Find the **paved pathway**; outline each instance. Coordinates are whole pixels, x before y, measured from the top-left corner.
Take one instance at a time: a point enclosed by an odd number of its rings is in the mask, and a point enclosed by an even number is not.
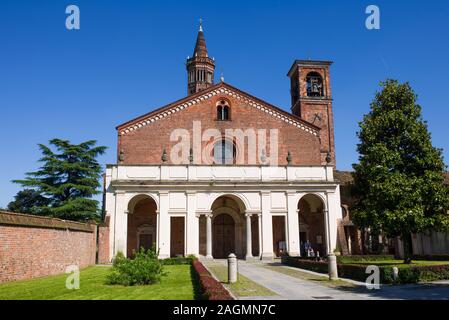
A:
[[[395,299],[442,299],[449,300],[449,282],[444,282],[440,283],[396,286],[390,286],[384,285],[378,290],[369,290],[363,285],[359,285],[353,288],[349,287],[345,287],[333,288],[315,283],[313,281],[301,279],[274,271],[264,267],[262,262],[248,262],[239,260],[239,272],[246,277],[275,292],[278,296],[260,297],[246,297],[240,299],[245,300],[257,299],[260,300],[272,300],[276,299],[289,300],[350,300]],[[226,261],[223,260],[219,262],[226,265]],[[282,266],[277,267],[282,268]]]

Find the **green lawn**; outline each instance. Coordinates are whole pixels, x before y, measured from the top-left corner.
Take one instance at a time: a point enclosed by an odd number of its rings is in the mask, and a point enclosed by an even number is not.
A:
[[[237,297],[262,296],[274,296],[277,294],[270,290],[260,285],[245,277],[239,273],[238,276],[238,282],[230,284],[227,283],[228,279],[227,271],[228,272],[227,267],[220,264],[210,262],[206,264],[208,269]]]
[[[96,266],[83,269],[80,273],[80,290],[69,290],[65,288],[66,274],[24,281],[13,282],[0,285],[0,300],[100,300],[194,300],[197,296],[197,287],[192,277],[193,268],[189,265],[172,265],[165,267],[167,274],[160,283],[147,286],[139,286],[129,287],[104,285],[105,277],[111,271],[110,267],[100,266]]]
[[[378,260],[368,261],[370,260],[356,261],[346,260],[342,263],[345,264],[356,264],[367,265],[390,266],[395,266],[399,268],[406,268],[412,266],[420,266],[443,265],[448,265],[449,261],[435,261],[417,260],[413,260],[411,264],[404,264],[404,260]]]

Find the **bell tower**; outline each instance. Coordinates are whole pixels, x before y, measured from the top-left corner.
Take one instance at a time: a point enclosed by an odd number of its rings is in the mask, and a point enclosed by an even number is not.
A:
[[[334,129],[332,103],[332,98],[330,82],[330,68],[332,61],[295,60],[288,74],[291,84],[291,112],[295,115],[321,128],[320,134],[321,146],[321,163],[336,166],[334,142]]]
[[[200,25],[197,37],[197,39],[193,55],[193,57],[188,57],[186,64],[188,76],[188,95],[190,95],[206,89],[214,84],[214,77],[215,63],[213,59],[209,58],[206,43],[202,26],[202,22],[200,19]]]

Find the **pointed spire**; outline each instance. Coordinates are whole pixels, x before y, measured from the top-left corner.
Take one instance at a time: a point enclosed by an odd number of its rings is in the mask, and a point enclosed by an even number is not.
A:
[[[204,36],[202,24],[202,19],[200,19],[200,24],[197,39],[194,51],[193,57],[197,57],[195,56],[202,57],[208,57],[208,55],[205,38]]]
[[[202,19],[200,19],[200,23],[196,42],[193,55],[191,58],[187,58],[186,66],[188,75],[188,94],[193,94],[208,88],[214,84],[214,77],[215,63],[214,59],[209,58],[205,39],[203,30]]]

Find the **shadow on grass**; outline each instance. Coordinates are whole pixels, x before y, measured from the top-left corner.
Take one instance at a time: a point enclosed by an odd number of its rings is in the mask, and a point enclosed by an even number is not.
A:
[[[205,300],[200,284],[199,280],[199,276],[192,265],[190,265],[190,273],[192,281],[194,293],[194,299],[197,300]]]

